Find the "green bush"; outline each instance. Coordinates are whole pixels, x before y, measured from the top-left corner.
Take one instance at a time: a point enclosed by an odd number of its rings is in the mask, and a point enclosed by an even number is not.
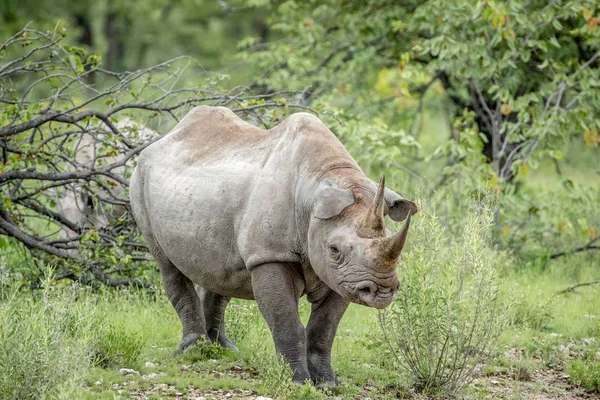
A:
[[[81,381],[90,363],[90,347],[94,340],[92,325],[95,307],[85,296],[80,296],[81,289],[76,286],[61,289],[52,285],[51,275],[47,278],[39,298],[32,297],[31,293],[20,293],[16,284],[7,281],[6,274],[2,273],[4,282],[0,282],[2,289],[0,308],[0,399],[34,399],[52,397]],[[0,270],[5,270],[5,265],[0,265]]]
[[[118,366],[131,367],[137,360],[144,346],[144,342],[138,334],[128,331],[124,323],[114,323],[103,320],[99,323],[95,325],[94,364],[104,367]]]
[[[537,297],[532,298],[524,293],[513,295],[512,310],[510,321],[510,325],[517,328],[529,328],[537,330],[541,329],[552,321],[552,317],[551,302],[546,299]]]
[[[253,329],[257,325],[257,321],[262,318],[255,303],[233,299],[228,306],[225,317],[225,322],[226,332],[230,340],[235,344],[239,345]]]
[[[488,361],[507,319],[508,311],[500,293],[500,282],[497,270],[504,257],[491,244],[492,211],[485,205],[477,204],[464,218],[458,234],[449,235],[435,214],[426,209],[413,219],[411,230],[412,248],[404,256],[404,262],[399,271],[400,287],[397,299],[388,309],[380,313],[380,322],[387,341],[398,362],[411,372],[415,381],[416,389],[429,393],[457,393],[466,387],[474,377],[474,370]]]
[[[587,390],[600,393],[600,360],[596,358],[585,360],[577,359],[570,362],[567,366],[567,371],[569,375],[569,379],[576,384],[584,386]]]
[[[222,347],[216,343],[212,343],[206,339],[202,339],[198,341],[197,345],[191,347],[187,349],[183,352],[182,359],[187,363],[192,364],[201,361],[212,359],[219,359],[223,357],[231,351],[226,348]]]
[[[293,373],[289,365],[284,362],[282,357],[275,357],[263,353],[262,357],[257,354],[254,361],[259,365],[261,365],[260,372],[261,385],[264,391],[278,399],[287,400],[319,400],[324,398],[323,394],[318,391],[312,384],[308,382],[301,386],[293,383],[292,380]]]

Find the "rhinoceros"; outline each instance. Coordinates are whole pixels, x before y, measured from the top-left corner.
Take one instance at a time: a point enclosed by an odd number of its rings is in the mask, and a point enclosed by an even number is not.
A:
[[[190,111],[173,130],[141,153],[130,183],[131,206],[134,217],[161,272],[164,289],[182,322],[183,336],[177,350],[183,351],[201,338],[235,349],[224,331],[224,313],[230,297],[255,300],[271,331],[276,351],[293,370],[293,382],[300,383],[310,380],[319,386],[336,386],[336,377],[330,363],[332,345],[338,324],[350,302],[380,309],[389,305],[396,296],[399,283],[396,273],[396,265],[406,240],[411,215],[418,211],[416,204],[385,188],[383,177],[378,185],[367,177],[333,133],[315,116],[305,113],[295,113],[267,132],[246,122],[226,108],[201,106]],[[312,303],[311,316],[305,329],[298,313],[298,299],[304,295]],[[407,220],[401,231],[392,236],[384,225],[385,214],[395,221]],[[200,287],[196,293],[194,283]]]
[[[57,212],[75,225],[81,228],[87,225],[99,230],[108,227],[110,218],[120,216],[125,208],[115,206],[113,212],[101,209],[102,204],[95,208],[90,193],[78,187],[66,189],[59,197],[55,192],[52,197],[55,199]],[[107,146],[102,142],[103,136],[111,132],[105,124],[101,124],[93,129],[94,135],[88,132],[81,134],[73,145],[74,163],[68,170],[75,170],[79,168],[92,169],[98,166],[101,161],[105,165],[119,161],[119,155],[101,156],[101,148]],[[122,133],[130,139],[134,139],[138,142],[146,142],[157,138],[159,133],[127,117],[119,121],[115,126]],[[62,227],[58,234],[59,239],[67,240],[77,237],[77,233],[66,227]],[[116,196],[123,192],[122,184],[114,183],[112,190]],[[117,167],[112,172],[125,178],[125,167]],[[123,153],[129,150],[124,144],[117,143],[116,150]]]

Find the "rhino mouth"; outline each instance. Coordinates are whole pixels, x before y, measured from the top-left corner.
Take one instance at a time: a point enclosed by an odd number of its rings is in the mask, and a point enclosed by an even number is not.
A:
[[[390,305],[397,295],[397,284],[395,287],[383,286],[378,285],[374,282],[368,281],[356,285],[351,292],[350,300],[353,302],[378,309],[382,309]]]

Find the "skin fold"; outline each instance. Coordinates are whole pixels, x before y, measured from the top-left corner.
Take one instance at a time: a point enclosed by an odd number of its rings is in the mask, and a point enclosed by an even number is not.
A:
[[[383,309],[395,298],[399,282],[396,273],[396,265],[406,238],[411,213],[417,212],[417,206],[385,187],[384,178],[378,185],[367,177],[332,132],[315,116],[304,113],[293,114],[273,129],[265,131],[243,121],[227,108],[202,106],[194,108],[169,134],[142,151],[131,181],[130,192],[133,215],[161,271],[165,291],[183,323],[183,338],[177,350],[184,350],[203,337],[235,350],[235,345],[227,338],[223,322],[225,310],[230,297],[255,300],[271,331],[276,349],[294,371],[293,382],[303,383],[308,379],[321,386],[334,386],[336,379],[330,363],[332,345],[339,322],[350,302]],[[298,300],[305,294],[312,305],[310,318],[306,328],[301,324],[298,312]],[[403,231],[391,237],[385,227],[384,215],[396,221],[407,220]]]

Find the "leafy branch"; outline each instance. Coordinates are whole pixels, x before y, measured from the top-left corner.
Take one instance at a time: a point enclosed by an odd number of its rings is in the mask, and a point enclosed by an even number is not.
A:
[[[200,105],[227,106],[250,121],[268,126],[279,120],[282,112],[295,108],[319,114],[312,108],[294,101],[295,91],[274,91],[257,93],[245,85],[223,90],[221,82],[227,79],[225,75],[206,72],[198,62],[188,57],[179,57],[140,70],[117,73],[102,68],[101,59],[81,49],[64,44],[64,34],[58,30],[43,32],[27,26],[0,46],[0,105],[0,194],[0,233],[22,244],[36,257],[45,259],[63,269],[60,276],[88,283],[94,280],[115,287],[134,285],[146,287],[150,284],[135,278],[139,269],[130,267],[150,259],[130,212],[128,191],[129,179],[139,153],[173,127],[192,107]]]

